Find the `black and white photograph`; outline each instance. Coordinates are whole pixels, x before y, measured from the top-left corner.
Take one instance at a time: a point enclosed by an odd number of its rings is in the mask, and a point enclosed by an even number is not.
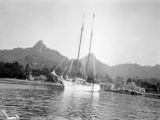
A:
[[[0,0],[0,120],[160,120],[160,0]]]

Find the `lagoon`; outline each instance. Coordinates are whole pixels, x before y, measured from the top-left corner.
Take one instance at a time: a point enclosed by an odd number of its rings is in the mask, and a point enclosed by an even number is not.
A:
[[[145,97],[141,96],[135,96],[127,94],[123,94],[108,92],[93,93],[87,92],[76,93],[75,91],[56,90],[51,86],[46,85],[42,86],[36,86],[17,84],[12,84],[0,83],[0,110],[4,109],[10,115],[18,114],[21,119],[34,120],[156,120],[160,119],[160,99],[150,98]]]

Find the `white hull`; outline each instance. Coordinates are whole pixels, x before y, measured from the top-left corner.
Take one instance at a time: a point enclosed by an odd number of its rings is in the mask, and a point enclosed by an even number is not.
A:
[[[79,83],[69,81],[63,80],[64,89],[66,90],[77,91],[92,92],[96,92],[100,91],[100,87],[101,88],[99,84],[94,84],[94,85],[89,83],[87,84],[77,84]]]

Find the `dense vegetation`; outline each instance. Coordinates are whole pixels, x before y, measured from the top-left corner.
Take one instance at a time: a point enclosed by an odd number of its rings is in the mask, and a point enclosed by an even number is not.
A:
[[[47,81],[53,81],[51,74],[50,74],[53,69],[53,68],[51,69],[50,67],[50,69],[45,66],[43,67],[45,68],[39,69],[35,69],[31,68],[28,64],[25,66],[20,65],[18,62],[8,63],[0,62],[0,78],[15,78],[22,79],[26,80],[24,79],[29,79],[29,74],[33,74],[31,75],[36,76],[43,75],[47,77]]]
[[[6,63],[0,62],[0,77],[3,78],[15,78],[24,79],[25,77],[24,67],[17,62],[11,63]]]
[[[137,85],[136,86],[142,87],[140,88],[145,88],[146,92],[153,93],[160,93],[160,78],[154,78],[146,79],[148,78],[144,79],[134,78],[129,78],[125,80],[124,79],[123,77],[117,77],[114,81],[113,79],[113,83],[117,86],[119,86],[116,88],[123,88],[125,82],[129,83],[133,82]]]
[[[43,75],[47,77],[47,81],[51,81],[54,82],[54,81],[51,75],[52,70],[54,70],[56,69],[56,72],[58,75],[67,74],[62,68],[55,68],[57,67],[55,66],[50,67],[44,66],[44,67],[40,69],[40,68],[35,69],[28,65],[28,64],[24,66],[20,65],[18,62],[8,63],[0,62],[0,78],[12,78],[25,79],[23,80],[28,79],[29,74],[33,74],[31,75],[36,76]],[[136,85],[146,89],[147,92],[160,93],[160,79],[156,78],[145,79],[141,79],[135,78],[136,79],[130,78],[126,80],[129,82],[130,82],[134,81]],[[112,79],[109,75],[106,75],[105,80],[106,82],[110,82],[113,83],[118,86],[121,87],[124,85],[125,80],[121,77],[117,77],[116,79]],[[95,81],[94,80],[93,75],[88,75],[88,77],[87,81],[90,82],[97,82]],[[72,71],[70,74],[70,76],[73,76],[75,73],[75,71]],[[80,74],[78,71],[77,76],[82,76],[81,73]],[[97,75],[96,77],[98,77]]]
[[[160,93],[160,79],[156,78],[152,78],[148,79],[131,79],[134,80],[137,85],[141,87],[146,89],[146,92],[159,93]]]

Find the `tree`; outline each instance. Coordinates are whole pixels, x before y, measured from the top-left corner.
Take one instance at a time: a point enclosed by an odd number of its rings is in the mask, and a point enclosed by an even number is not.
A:
[[[11,63],[2,63],[1,61],[0,66],[0,77],[6,78],[4,77],[13,78],[18,78],[23,79],[25,77],[24,74],[24,67],[17,62]]]
[[[106,78],[107,82],[112,83],[113,83],[112,79],[107,73]]]
[[[123,77],[117,76],[115,80],[114,81],[115,86],[118,88],[123,88],[124,86],[124,80],[123,82],[124,78]]]
[[[28,63],[25,67],[25,73],[26,79],[29,79],[30,69],[29,65]]]

